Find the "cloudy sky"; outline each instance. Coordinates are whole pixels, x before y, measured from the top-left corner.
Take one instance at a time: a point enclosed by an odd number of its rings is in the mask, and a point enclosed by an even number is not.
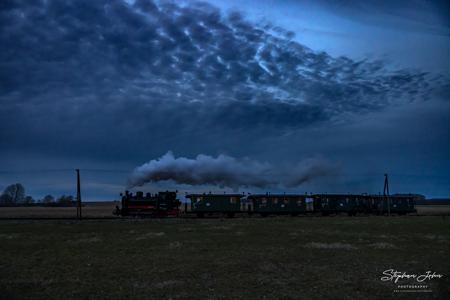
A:
[[[208,2],[131,0],[49,0],[33,1],[5,0],[0,3],[0,186],[22,181],[28,193],[38,198],[46,194],[75,194],[75,168],[82,169],[83,195],[86,200],[112,200],[132,182],[142,184],[144,190],[177,189],[181,191],[211,191],[236,190],[248,192],[260,191],[374,193],[382,192],[383,174],[389,172],[392,192],[422,193],[430,197],[450,197],[450,7],[447,1],[336,1],[212,0]],[[211,166],[222,169],[218,176]]]

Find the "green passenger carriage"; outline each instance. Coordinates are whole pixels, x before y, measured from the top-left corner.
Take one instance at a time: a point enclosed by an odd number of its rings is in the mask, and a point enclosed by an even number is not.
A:
[[[227,215],[229,217],[233,217],[235,213],[241,212],[241,199],[245,196],[242,194],[187,194],[186,198],[190,199],[191,205],[191,213],[195,213],[198,217],[202,217],[206,214],[216,214],[218,213]]]
[[[252,195],[248,196],[248,200],[252,202],[253,206],[253,212],[258,213],[263,216],[272,215],[288,215],[286,214],[295,215],[304,214],[313,211],[313,198],[306,195],[273,194],[264,194],[262,195]]]

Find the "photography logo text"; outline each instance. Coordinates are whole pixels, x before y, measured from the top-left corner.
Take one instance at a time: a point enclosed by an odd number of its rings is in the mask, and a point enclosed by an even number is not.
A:
[[[429,270],[425,272],[421,273],[409,273],[404,271],[400,271],[392,269],[384,270],[380,279],[384,282],[394,282],[397,286],[394,292],[433,292],[429,284],[432,280],[436,280],[440,279],[444,277],[444,275]]]

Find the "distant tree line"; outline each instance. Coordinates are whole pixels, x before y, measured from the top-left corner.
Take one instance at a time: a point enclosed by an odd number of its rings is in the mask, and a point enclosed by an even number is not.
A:
[[[0,196],[0,206],[70,206],[74,205],[75,201],[74,197],[70,195],[63,195],[57,198],[51,195],[47,195],[41,199],[34,199],[32,196],[26,195],[24,186],[19,183],[15,183],[17,184],[12,184],[6,187],[3,192]]]

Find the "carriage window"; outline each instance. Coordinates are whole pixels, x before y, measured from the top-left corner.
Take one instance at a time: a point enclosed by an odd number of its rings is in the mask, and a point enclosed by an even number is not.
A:
[[[267,199],[266,198],[262,198],[261,202],[262,204],[266,204],[267,203]]]
[[[276,204],[278,203],[278,198],[273,198],[273,203]]]
[[[298,206],[302,205],[302,200],[298,200],[297,202]]]
[[[203,199],[201,197],[197,197],[196,200],[196,202],[199,202]]]
[[[230,203],[233,204],[237,203],[237,201],[236,197],[230,197]]]

